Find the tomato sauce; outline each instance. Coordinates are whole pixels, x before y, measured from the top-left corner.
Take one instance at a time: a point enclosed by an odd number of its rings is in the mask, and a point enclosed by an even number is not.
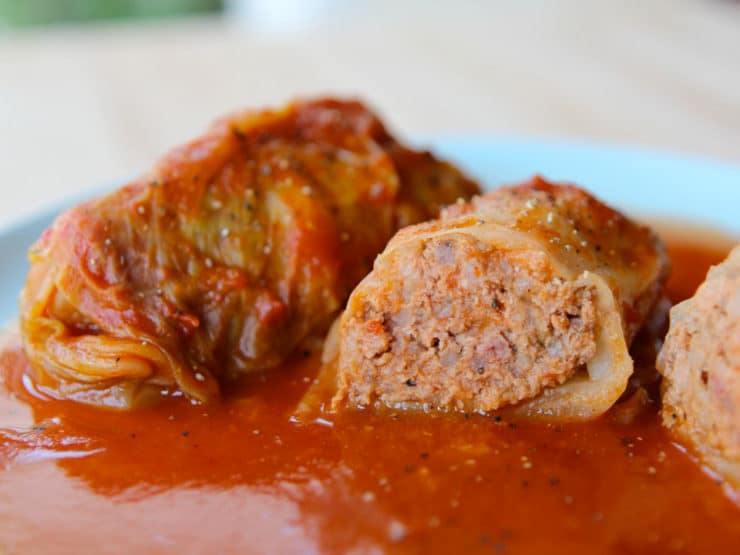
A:
[[[317,372],[319,353],[302,356],[269,375],[252,375],[216,406],[192,405],[183,398],[167,398],[155,407],[119,413],[42,397],[25,375],[27,362],[16,338],[9,338],[0,358],[0,553],[146,552],[151,553],[368,553],[381,552],[426,553],[731,553],[740,545],[740,510],[718,481],[660,427],[656,403],[626,419],[619,408],[594,423],[558,425],[510,423],[493,416],[346,413],[331,419],[303,422],[291,414]],[[691,295],[710,265],[723,259],[728,248],[669,241],[674,270],[668,293],[674,302]],[[650,369],[655,353],[643,336],[633,350],[639,367]]]

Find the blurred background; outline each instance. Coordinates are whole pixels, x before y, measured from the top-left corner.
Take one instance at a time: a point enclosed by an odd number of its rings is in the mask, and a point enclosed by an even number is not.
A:
[[[240,107],[280,104],[295,96],[330,94],[360,96],[372,103],[399,134],[420,139],[442,135],[513,135],[632,144],[740,162],[740,4],[727,0],[559,0],[425,0],[0,0],[0,227],[46,206],[141,174],[170,147],[200,133],[214,117]]]

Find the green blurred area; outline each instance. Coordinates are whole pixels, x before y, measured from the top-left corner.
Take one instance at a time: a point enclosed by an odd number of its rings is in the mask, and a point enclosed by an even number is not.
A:
[[[21,26],[70,22],[79,22],[124,19],[163,17],[186,14],[217,12],[223,9],[224,0],[0,0],[0,25]]]

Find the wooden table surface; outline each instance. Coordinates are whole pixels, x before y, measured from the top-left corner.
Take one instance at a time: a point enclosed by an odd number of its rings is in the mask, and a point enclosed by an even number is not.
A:
[[[335,94],[362,96],[374,105],[394,129],[404,135],[475,134],[491,133],[571,138],[633,144],[710,156],[740,163],[740,3],[716,0],[593,1],[397,2],[385,0],[334,10],[312,23],[287,29],[262,28],[221,18],[195,19],[153,23],[27,30],[0,35],[0,227],[68,197],[114,184],[144,171],[164,150],[199,133],[214,117],[238,107],[279,104],[296,95]]]

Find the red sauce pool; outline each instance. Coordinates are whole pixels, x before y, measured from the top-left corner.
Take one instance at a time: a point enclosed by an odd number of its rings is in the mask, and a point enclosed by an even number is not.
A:
[[[24,382],[26,359],[13,339],[0,356],[3,384],[0,393],[0,553],[130,553],[348,553],[606,553],[732,553],[740,543],[740,508],[724,493],[722,486],[664,432],[653,406],[631,423],[622,423],[612,414],[592,423],[563,425],[510,424],[488,417],[346,414],[331,421],[300,423],[290,414],[317,371],[318,355],[296,361],[268,376],[253,376],[216,407],[193,406],[182,399],[167,399],[155,407],[125,414],[36,398]],[[669,242],[675,270],[668,291],[674,301],[691,295],[710,265],[724,258],[727,248]],[[637,345],[635,357],[649,358],[650,346]],[[652,359],[637,362],[650,366]]]

